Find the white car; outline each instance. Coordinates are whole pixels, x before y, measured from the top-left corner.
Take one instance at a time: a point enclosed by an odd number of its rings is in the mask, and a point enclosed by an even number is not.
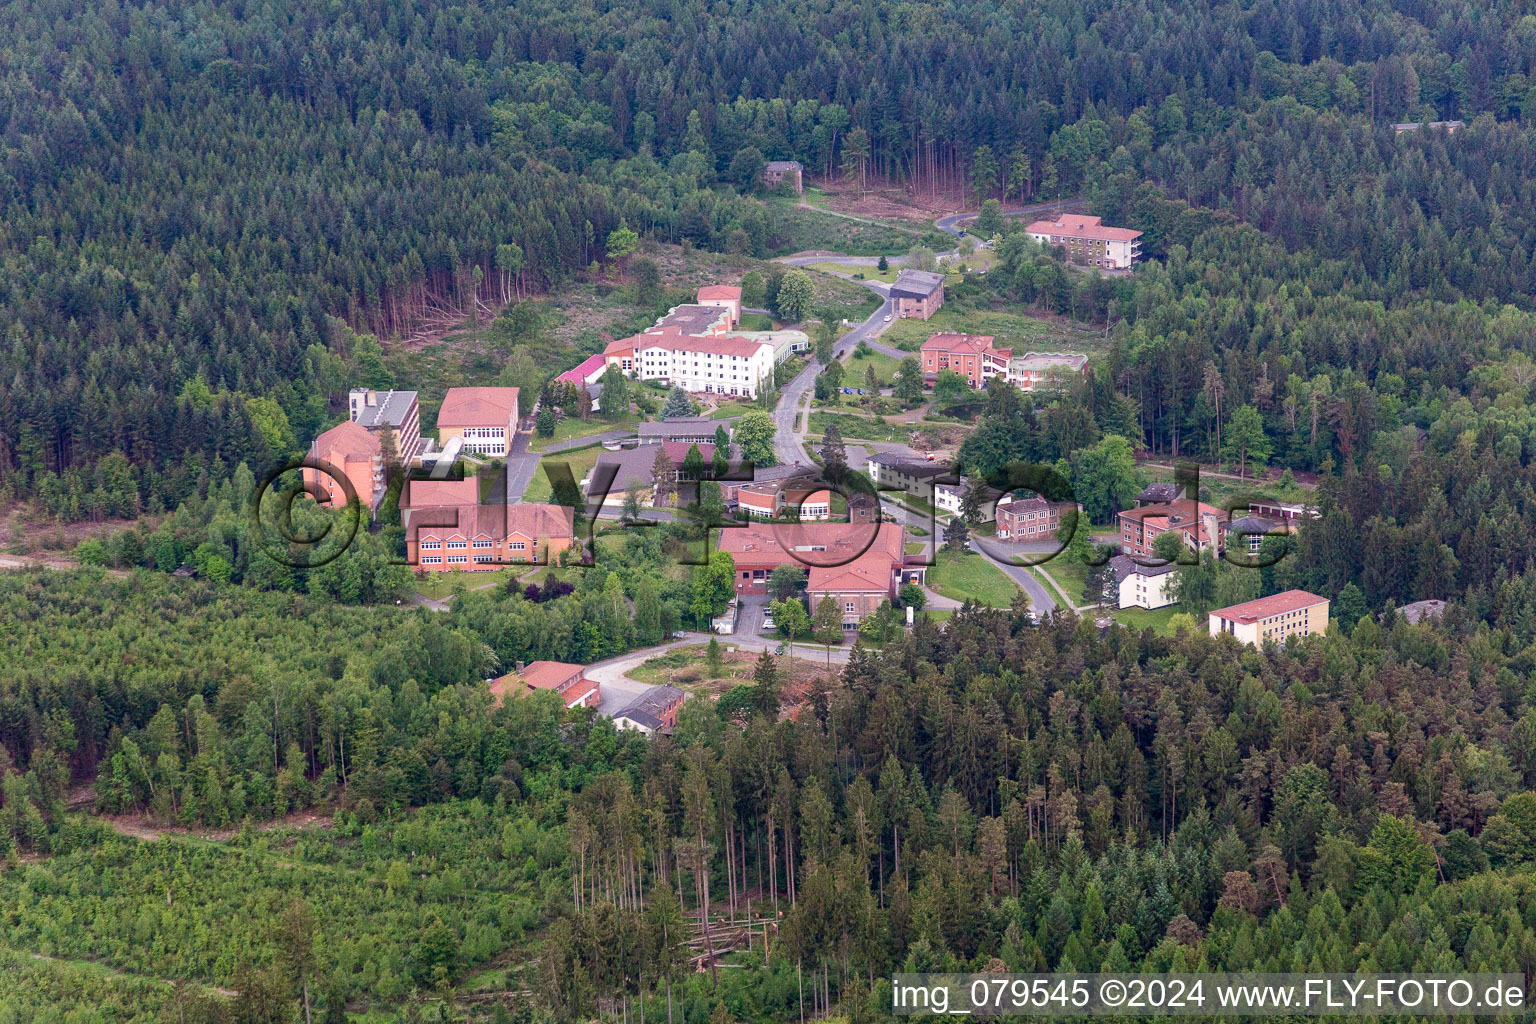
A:
[[[888,323],[892,321],[892,315],[888,314],[883,318],[884,322]]]
[[[762,622],[762,628],[765,630],[772,630],[776,629],[775,623],[772,614],[765,612]]]

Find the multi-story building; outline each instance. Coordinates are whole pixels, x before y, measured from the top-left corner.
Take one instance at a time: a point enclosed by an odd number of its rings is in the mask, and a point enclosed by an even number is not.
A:
[[[801,522],[824,521],[831,517],[830,490],[823,489],[788,488],[779,482],[742,484],[736,491],[737,509],[741,515],[756,519],[773,519],[796,518]]]
[[[308,449],[308,458],[328,463],[344,478],[359,501],[365,508],[376,509],[384,495],[386,488],[382,447],[378,438],[354,421],[349,420],[320,434]],[[346,489],[334,473],[321,472],[307,466],[301,471],[306,490],[327,507],[339,507],[347,502]]]
[[[1209,631],[1212,636],[1223,634],[1231,635],[1243,643],[1259,646],[1268,641],[1282,642],[1291,635],[1306,635],[1326,632],[1329,619],[1329,599],[1301,590],[1290,590],[1279,594],[1214,610],[1209,613]]]
[[[477,505],[480,500],[479,479],[473,476],[455,480],[428,480],[407,478],[403,483],[398,503],[403,514],[414,510],[444,506]]]
[[[954,471],[948,464],[920,460],[894,452],[872,454],[867,461],[867,469],[871,480],[882,490],[900,490],[915,498],[923,500],[932,500],[936,479],[954,475]]]
[[[687,697],[686,692],[666,684],[659,684],[645,690],[627,706],[613,715],[612,720],[616,729],[623,731],[635,731],[647,736],[660,732],[669,732],[675,727],[677,716]]]
[[[760,388],[772,383],[776,352],[772,344],[740,337],[699,337],[683,333],[674,326],[614,342],[604,351],[607,362],[627,375],[644,380],[665,380],[688,391],[755,398]],[[710,307],[723,316],[724,311]]]
[[[926,271],[907,269],[901,271],[889,290],[889,296],[894,305],[897,317],[905,318],[930,319],[942,305],[944,300],[944,275]]]
[[[1213,546],[1219,555],[1226,539],[1222,528],[1228,517],[1221,509],[1190,499],[1177,499],[1166,504],[1147,505],[1119,512],[1121,552],[1141,558],[1156,558],[1153,548],[1158,536],[1167,531],[1178,531],[1187,550],[1199,552]]]
[[[775,567],[786,564],[809,570],[807,592],[818,600],[822,592],[864,594],[871,580],[880,581],[882,598],[895,596],[905,582],[923,582],[925,568],[919,555],[909,563],[905,554],[905,527],[893,522],[864,526],[842,523],[755,524],[720,531],[719,550],[731,553],[736,571],[736,588],[739,593],[763,593],[769,575]],[[861,617],[876,606],[855,597],[856,613]],[[857,579],[843,580],[836,574],[854,570]]]
[[[972,335],[953,333],[938,333],[929,337],[922,345],[920,357],[925,380],[932,383],[941,372],[948,370],[960,374],[972,389],[983,388],[992,377],[1008,377],[1013,350],[993,348],[993,336]]]
[[[786,160],[767,161],[763,174],[764,184],[771,189],[775,188],[783,182],[790,182],[797,194],[803,194],[803,167],[798,161]]]
[[[1029,352],[1021,356],[1014,357],[1008,362],[1007,375],[1009,381],[1026,393],[1033,392],[1055,377],[1060,380],[1069,381],[1076,375],[1086,375],[1088,358],[1085,354],[1065,353],[1043,353]]]
[[[1026,498],[1013,498],[996,505],[996,536],[1000,539],[1015,541],[1032,541],[1055,540],[1063,511],[1080,508],[1071,502],[1049,502],[1037,496]],[[1085,529],[1085,524],[1080,523],[1078,529]]]
[[[934,484],[932,502],[940,513],[956,516],[960,515],[965,495],[970,486],[969,482],[963,479],[959,485],[943,484]],[[978,507],[982,523],[991,522],[995,519],[996,508],[1003,494],[995,489],[982,484],[978,497]]]
[[[1062,214],[1054,221],[1036,221],[1027,226],[1026,231],[1035,241],[1064,250],[1069,261],[1076,264],[1107,269],[1128,269],[1140,255],[1140,232],[1131,229],[1104,226],[1100,218],[1074,214]]]
[[[640,423],[637,428],[638,444],[643,446],[667,442],[689,444],[714,444],[717,427],[726,426],[729,435],[729,425],[727,421],[701,417],[678,417],[654,422]]]
[[[706,285],[699,289],[696,300],[699,305],[709,305],[722,307],[730,312],[729,326],[734,327],[740,323],[742,314],[742,290],[739,286],[717,285]]]
[[[595,707],[602,701],[599,681],[585,677],[585,667],[579,664],[540,660],[524,665],[518,662],[517,671],[493,679],[490,688],[499,706],[508,697],[517,697],[538,691],[550,691],[559,694],[566,707]]]
[[[487,571],[518,563],[545,564],[574,544],[574,510],[567,506],[533,503],[505,505],[474,504],[432,506],[410,509],[404,516],[408,561],[423,571]]]
[[[519,389],[514,387],[456,387],[448,389],[437,417],[438,443],[445,448],[454,437],[461,439],[464,451],[495,457],[506,457],[516,432],[519,416]]]
[[[393,432],[398,460],[403,465],[410,465],[422,451],[418,396],[416,391],[391,391],[381,392],[366,388],[354,388],[349,393],[349,418],[375,436],[382,435],[386,427]]]
[[[1121,609],[1132,608],[1156,609],[1175,603],[1172,585],[1179,565],[1171,562],[1153,566],[1142,565],[1126,555],[1116,555],[1109,560],[1109,567],[1117,586],[1117,607]]]

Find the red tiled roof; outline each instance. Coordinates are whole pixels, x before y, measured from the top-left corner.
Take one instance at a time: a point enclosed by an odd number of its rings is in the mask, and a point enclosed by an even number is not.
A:
[[[1238,622],[1250,623],[1282,613],[1294,611],[1327,603],[1329,599],[1298,589],[1294,589],[1282,593],[1214,610],[1210,614],[1220,618]]]
[[[922,345],[922,351],[933,351],[979,353],[992,349],[993,336],[987,336],[945,332],[932,335]]]
[[[521,673],[509,673],[492,680],[490,688],[499,705],[508,696],[521,696],[534,690],[554,690],[574,676],[584,672],[585,665],[542,660],[529,663]],[[576,699],[588,692],[598,684],[589,680],[580,680],[561,696],[568,706]]]
[[[517,403],[519,389],[514,387],[456,387],[448,389],[438,414],[437,423],[439,427],[462,427],[505,424]]]
[[[742,289],[738,286],[720,285],[707,285],[699,288],[697,298],[701,301],[708,299],[717,300],[741,300]]]
[[[822,592],[836,593],[859,591],[889,592],[893,572],[902,564],[900,559],[893,561],[888,552],[872,549],[846,565],[830,567],[812,566],[807,576],[807,592],[814,602]]]
[[[470,477],[459,480],[423,480],[407,479],[401,495],[400,507],[413,509],[438,506],[472,505],[478,503],[478,479]]]
[[[661,348],[670,351],[692,352],[701,354],[728,355],[751,358],[767,343],[735,336],[703,337],[682,334],[674,328],[664,328],[625,339],[625,344],[636,350],[651,348]]]
[[[382,453],[381,442],[376,436],[354,421],[348,420],[322,433],[316,439],[312,449],[319,458],[338,456],[345,458],[368,459]]]
[[[617,356],[632,353],[634,349],[634,345],[635,337],[611,341],[605,348],[603,354],[605,357],[612,356]]]
[[[569,382],[579,384],[584,383],[586,378],[599,368],[606,365],[606,360],[602,354],[597,354],[589,357],[573,369],[561,374],[557,379],[563,382]]]
[[[1055,221],[1036,221],[1027,226],[1026,231],[1031,234],[1044,234],[1086,238],[1098,240],[1131,241],[1141,236],[1141,232],[1130,229],[1102,226],[1101,218],[1072,214],[1063,214]]]
[[[496,541],[515,534],[533,539],[546,536],[556,539],[574,539],[574,510],[567,506],[533,503],[519,503],[511,505],[448,505],[413,508],[407,529],[414,529],[417,537],[442,539],[456,536],[470,540],[480,535]]]
[[[820,562],[827,568],[838,568],[829,564],[840,560],[851,564],[874,553],[899,563],[903,557],[904,529],[900,524],[885,522],[879,525],[877,534],[871,538],[869,525],[846,523],[753,524],[749,526],[722,530],[718,549],[730,553],[738,563],[758,564],[767,562],[814,566]],[[804,548],[798,559],[790,549]],[[813,551],[817,546],[824,550]]]
[[[1155,504],[1122,511],[1118,515],[1123,519],[1145,520],[1151,518],[1159,520],[1161,524],[1174,529],[1202,521],[1207,514],[1222,518],[1225,514],[1221,509],[1190,499],[1178,499],[1166,504]],[[1177,524],[1172,523],[1171,517],[1177,515],[1182,520]]]

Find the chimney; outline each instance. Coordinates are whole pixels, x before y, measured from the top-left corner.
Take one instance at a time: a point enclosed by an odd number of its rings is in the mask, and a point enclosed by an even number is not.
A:
[[[515,662],[515,673],[520,675],[524,672],[526,665],[525,661],[519,660]]]

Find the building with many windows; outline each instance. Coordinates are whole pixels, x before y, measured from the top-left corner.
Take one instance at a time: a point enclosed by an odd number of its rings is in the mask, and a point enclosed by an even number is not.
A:
[[[1108,269],[1128,269],[1140,255],[1140,232],[1132,229],[1104,226],[1100,218],[1076,214],[1062,214],[1054,221],[1036,221],[1027,226],[1026,231],[1036,242],[1064,250],[1069,261],[1078,265]]]
[[[664,380],[687,391],[742,397],[756,397],[760,388],[772,385],[776,351],[771,343],[736,336],[702,337],[685,333],[675,327],[667,327],[613,342],[604,351],[610,366],[640,380]]]
[[[1167,531],[1177,531],[1187,551],[1200,552],[1213,547],[1219,555],[1225,543],[1224,525],[1228,517],[1223,510],[1194,500],[1181,498],[1168,503],[1147,505],[1120,512],[1117,517],[1120,525],[1120,545],[1123,552],[1143,559],[1156,557],[1153,550],[1157,537]]]
[[[456,387],[448,389],[437,417],[438,443],[445,448],[453,438],[461,438],[464,451],[495,457],[505,457],[515,436],[519,415],[519,389],[514,387]]]
[[[824,593],[836,597],[844,607],[845,615],[860,618],[877,608],[881,600],[894,597],[903,583],[924,581],[925,567],[922,556],[914,556],[910,562],[905,554],[905,527],[895,522],[877,524],[821,523],[756,524],[720,530],[719,550],[732,554],[738,593],[763,594],[769,574],[779,565],[791,565],[807,571],[807,593],[814,607]],[[855,607],[850,611],[845,607],[850,601]]]
[[[1116,587],[1116,606],[1121,609],[1132,608],[1156,609],[1175,603],[1173,585],[1179,565],[1171,562],[1153,566],[1142,565],[1127,555],[1115,555],[1108,562]]]
[[[416,391],[377,391],[366,388],[354,388],[349,393],[349,419],[380,439],[386,430],[393,432],[397,458],[402,465],[410,465],[422,451],[418,396]]]
[[[1071,502],[1049,502],[1037,496],[1026,498],[1014,498],[997,504],[995,512],[996,522],[996,536],[1000,539],[1015,541],[1029,541],[1056,540],[1056,534],[1061,525],[1063,511],[1079,508]],[[1079,528],[1086,528],[1086,524],[1080,524]]]
[[[1209,631],[1211,635],[1230,634],[1243,643],[1260,646],[1267,641],[1283,642],[1289,636],[1326,632],[1329,620],[1329,599],[1301,590],[1290,590],[1283,593],[1214,610],[1209,613]]]
[[[458,570],[487,571],[518,563],[545,564],[574,544],[574,509],[567,506],[533,503],[505,505],[478,504],[429,506],[403,510],[408,562],[427,572]]]
[[[992,377],[1008,377],[1012,349],[994,348],[992,336],[951,333],[938,333],[929,337],[921,347],[920,359],[925,381],[932,384],[941,372],[948,370],[960,374],[972,389],[983,388]]]
[[[1088,358],[1085,354],[1073,353],[1046,353],[1028,352],[1023,355],[1011,357],[1007,370],[1007,379],[1025,393],[1031,393],[1053,379],[1068,383],[1078,376],[1086,375]]]

